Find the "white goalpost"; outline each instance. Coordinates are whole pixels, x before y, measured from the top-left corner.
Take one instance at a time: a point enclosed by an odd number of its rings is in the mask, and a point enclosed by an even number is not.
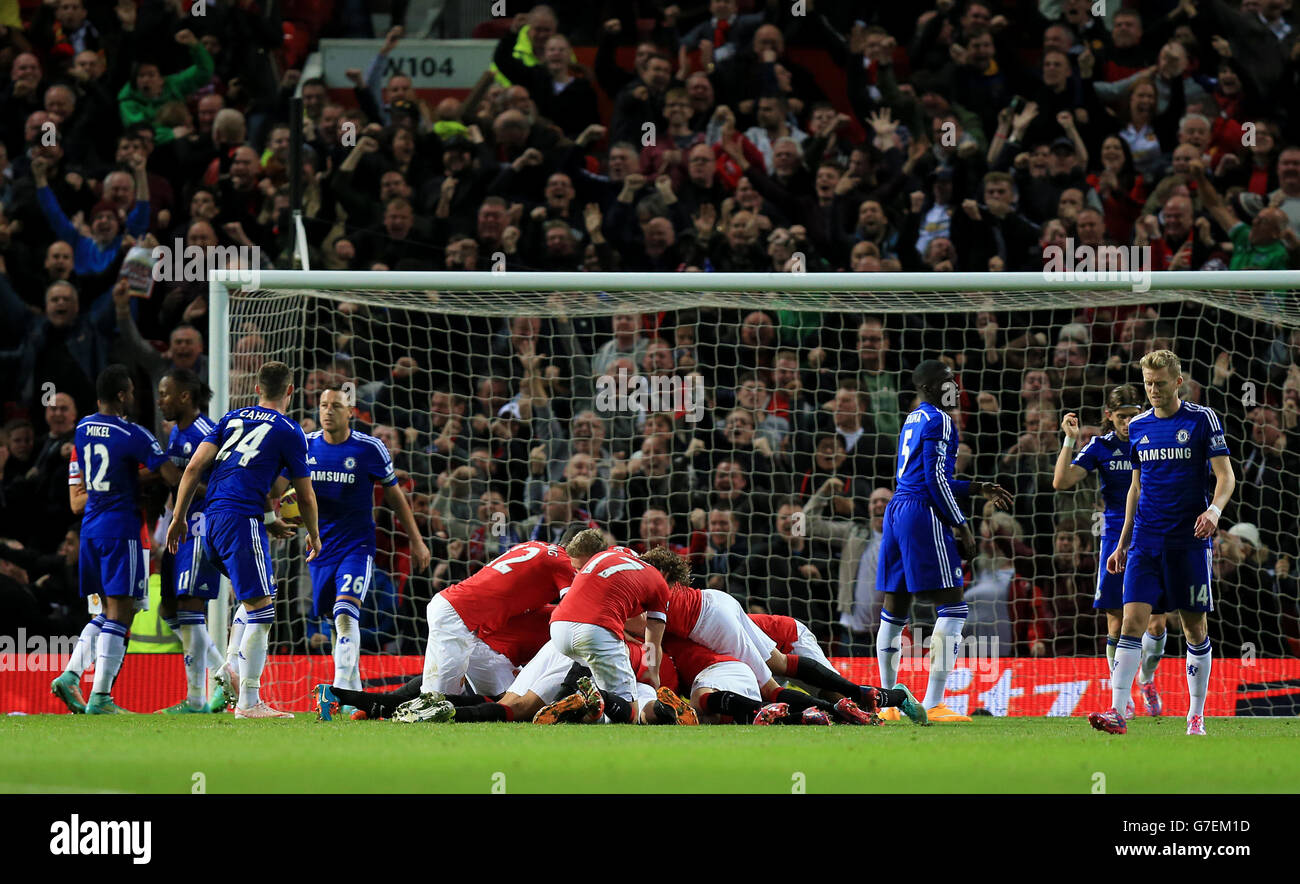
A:
[[[1064,414],[1075,411],[1089,436],[1102,432],[1104,397],[1113,387],[1131,383],[1145,402],[1137,360],[1152,349],[1173,349],[1183,361],[1185,397],[1222,412],[1240,484],[1215,545],[1216,612],[1210,616],[1222,708],[1209,714],[1294,714],[1300,710],[1300,613],[1292,570],[1300,541],[1300,421],[1300,271],[1151,272],[1140,283],[1124,274],[1026,273],[681,273],[216,271],[208,283],[209,351],[213,417],[248,403],[259,364],[275,358],[291,365],[297,390],[290,416],[311,427],[319,388],[351,383],[361,429],[385,440],[435,557],[428,574],[412,574],[400,524],[377,506],[379,587],[364,611],[362,674],[370,687],[393,683],[423,650],[423,602],[518,538],[559,536],[563,525],[596,524],[621,543],[668,544],[693,559],[699,585],[725,589],[756,613],[786,614],[804,621],[842,670],[863,682],[874,681],[874,626],[879,604],[864,587],[875,503],[891,490],[900,419],[912,408],[911,370],[922,359],[944,358],[958,375],[951,408],[961,436],[958,476],[1010,483],[1018,502],[1005,516],[966,507],[983,545],[964,575],[972,615],[962,704],[1000,714],[1072,714],[1085,710],[1104,682],[1105,619],[1091,607],[1103,517],[1095,477],[1067,493],[1051,488]],[[267,668],[280,708],[298,708],[329,660],[330,624],[309,612],[310,582],[295,540],[276,545],[277,618],[271,644],[290,663]],[[914,617],[903,655],[923,659],[932,621],[922,608]],[[221,597],[209,607],[214,637],[226,634],[230,602],[225,580]],[[1168,656],[1180,657],[1181,637],[1171,625]],[[1168,665],[1165,676],[1176,690],[1181,667]]]

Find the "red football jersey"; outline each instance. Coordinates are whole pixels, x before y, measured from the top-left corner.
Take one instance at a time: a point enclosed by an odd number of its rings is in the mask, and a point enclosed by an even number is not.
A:
[[[549,632],[550,617],[556,606],[547,605],[535,610],[512,617],[498,629],[484,629],[478,633],[480,639],[491,648],[506,657],[517,666],[523,666],[533,659],[550,637]]]
[[[542,607],[554,601],[562,589],[571,584],[574,573],[569,557],[562,547],[540,541],[529,541],[512,547],[465,580],[442,591],[440,595],[452,605],[470,631],[500,630],[510,618]]]
[[[639,682],[648,685],[646,678],[647,669],[644,665],[643,658],[644,645],[633,640],[625,639],[629,654],[629,660]],[[665,651],[665,655],[660,664],[659,671],[660,685],[674,691],[678,689],[680,681],[680,677],[671,657],[667,656]]]
[[[665,654],[674,662],[680,683],[689,691],[699,673],[712,665],[723,662],[738,662],[733,657],[719,654],[684,637],[666,636],[663,643]]]
[[[777,644],[777,649],[783,654],[790,654],[798,637],[798,621],[794,618],[786,616],[765,614],[749,614],[750,619],[769,637]]]
[[[552,621],[567,621],[597,625],[607,629],[622,640],[624,622],[644,610],[650,619],[666,620],[669,603],[669,591],[666,581],[660,572],[629,551],[606,550],[593,557],[573,579],[572,585],[552,616]]]
[[[666,635],[671,635],[687,638],[698,622],[702,607],[702,591],[680,584],[675,584],[669,587],[669,616],[665,631]]]

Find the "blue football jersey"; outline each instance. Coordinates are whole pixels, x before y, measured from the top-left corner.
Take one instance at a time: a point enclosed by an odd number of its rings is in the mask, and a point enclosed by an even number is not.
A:
[[[953,526],[963,524],[966,518],[956,499],[969,496],[969,482],[953,479],[959,437],[950,415],[927,402],[923,402],[904,421],[899,438],[896,461],[896,496],[924,498],[943,522]]]
[[[139,539],[142,520],[138,475],[140,466],[155,471],[168,460],[157,440],[148,430],[119,416],[95,414],[79,420],[75,433],[75,454],[69,465],[69,484],[84,482],[88,496],[81,529],[81,538],[110,539]]]
[[[189,426],[183,429],[177,425],[172,428],[165,453],[180,470],[184,471],[197,448],[214,428],[214,423],[205,415],[199,414]],[[203,510],[204,496],[197,491],[188,510],[190,516]]]
[[[1094,436],[1084,448],[1077,453],[1072,463],[1090,472],[1097,472],[1102,496],[1105,508],[1103,536],[1118,538],[1122,531],[1126,513],[1127,495],[1131,486],[1133,465],[1129,455],[1129,442],[1121,439],[1113,430],[1103,435]]]
[[[1134,521],[1133,545],[1148,549],[1210,547],[1210,539],[1197,539],[1194,534],[1195,520],[1211,502],[1212,490],[1207,489],[1206,475],[1211,457],[1230,455],[1219,416],[1210,409],[1184,401],[1177,412],[1168,418],[1158,418],[1152,408],[1134,417],[1129,426],[1131,458],[1135,469],[1139,471],[1141,490]]]
[[[283,414],[259,405],[228,412],[204,439],[219,448],[208,482],[205,512],[209,515],[220,513],[261,517],[266,507],[266,497],[276,477],[283,471],[292,479],[307,477],[308,473],[306,462],[306,439],[298,424]]]
[[[374,553],[376,528],[373,518],[373,485],[377,482],[385,486],[395,485],[397,480],[388,450],[382,441],[354,430],[341,444],[331,444],[326,439],[322,430],[307,435],[308,453],[307,461],[318,506],[323,558],[336,558],[358,549],[369,554]]]

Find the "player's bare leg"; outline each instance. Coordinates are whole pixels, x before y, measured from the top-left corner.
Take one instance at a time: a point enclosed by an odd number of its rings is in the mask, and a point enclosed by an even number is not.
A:
[[[1187,646],[1186,669],[1190,701],[1187,716],[1187,735],[1205,735],[1203,716],[1212,665],[1211,644],[1208,638],[1205,612],[1183,610],[1180,617]]]
[[[1159,694],[1154,683],[1156,669],[1164,653],[1167,635],[1165,614],[1152,614],[1142,638],[1142,658],[1137,681],[1147,714],[1156,717],[1162,714],[1163,709]]]
[[[267,657],[270,630],[274,616],[274,605],[272,596],[263,596],[243,602],[247,621],[239,651],[239,701],[235,711],[236,718],[294,718],[293,714],[272,709],[260,696],[260,683]]]

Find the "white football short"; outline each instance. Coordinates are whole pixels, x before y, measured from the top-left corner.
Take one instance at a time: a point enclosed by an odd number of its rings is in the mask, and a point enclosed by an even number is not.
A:
[[[699,619],[688,637],[693,641],[717,653],[733,657],[745,664],[762,686],[773,677],[767,662],[776,646],[775,642],[753,623],[733,597],[723,591],[702,590],[702,601]]]
[[[558,651],[572,660],[584,663],[591,670],[594,683],[599,689],[608,691],[625,700],[634,701],[636,680],[624,641],[606,628],[592,624],[554,620],[551,624],[551,637]]]
[[[494,696],[504,692],[514,679],[517,669],[509,659],[491,648],[470,631],[452,605],[440,595],[436,595],[428,605],[429,636],[421,692],[462,693],[467,675],[475,692]]]

